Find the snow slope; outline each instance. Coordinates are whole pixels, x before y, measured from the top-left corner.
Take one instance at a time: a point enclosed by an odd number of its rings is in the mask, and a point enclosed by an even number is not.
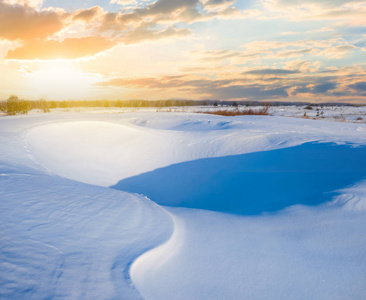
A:
[[[311,209],[297,207],[280,214],[257,217],[244,217],[206,211],[176,208],[169,210],[175,215],[177,227],[173,238],[161,248],[148,253],[137,259],[132,268],[131,275],[137,287],[146,299],[323,299],[364,299],[365,291],[365,243],[366,225],[365,214],[350,212],[334,209]]]
[[[320,144],[307,143],[302,145],[288,148],[231,156],[202,159],[176,164],[122,180],[114,188],[121,190],[149,195],[150,199],[161,205],[196,208],[250,215],[279,210],[297,204],[315,205],[331,200],[333,196],[330,192],[352,184],[362,178],[366,177],[366,147],[354,147],[324,143]]]
[[[0,199],[0,299],[138,299],[142,297],[135,288],[129,274],[129,266],[139,255],[169,239],[173,229],[171,217],[166,211],[144,197],[86,184],[48,174],[42,165],[35,162],[26,142],[27,130],[45,121],[38,118],[17,117],[1,119]],[[52,118],[48,120],[52,123],[59,121]]]
[[[364,141],[365,125],[324,122],[305,120],[251,116],[235,118],[225,118],[218,116],[191,114],[154,113],[152,118],[150,113],[137,113],[109,115],[81,115],[70,113],[76,120],[35,126],[25,131],[25,137],[29,150],[33,156],[35,161],[52,172],[78,181],[105,186],[111,186],[122,179],[176,163],[211,157],[219,157],[288,147],[314,141],[362,144]],[[139,118],[138,126],[131,124]],[[60,114],[62,120],[64,114]]]
[[[366,125],[360,124],[321,122],[312,120],[254,116],[230,117],[182,113],[145,113],[101,114],[53,113],[49,114],[0,118],[0,298],[11,299],[140,299],[290,299],[362,299],[366,293],[366,226],[365,163]],[[149,200],[144,195],[165,207],[160,206]],[[127,190],[145,195],[130,194]]]
[[[108,299],[117,298],[136,299],[141,296],[132,283],[128,272],[130,264],[139,255],[167,239],[171,233],[171,219],[160,207],[141,197],[75,182],[57,177],[31,174],[10,174],[2,174],[0,181],[1,216],[0,257],[0,299]]]

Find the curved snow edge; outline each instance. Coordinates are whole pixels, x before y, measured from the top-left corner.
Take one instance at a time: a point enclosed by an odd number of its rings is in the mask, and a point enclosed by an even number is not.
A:
[[[167,213],[171,218],[173,222],[173,233],[167,241],[160,245],[142,254],[138,257],[135,260],[131,265],[129,273],[130,273],[130,277],[134,285],[139,292],[144,298],[151,298],[151,293],[150,286],[146,278],[146,270],[149,270],[148,278],[151,278],[151,273],[158,273],[160,268],[162,267],[176,255],[178,250],[183,243],[184,229],[184,221],[180,218],[170,212],[166,210]],[[148,297],[147,293],[149,293],[149,297]]]
[[[341,205],[344,209],[351,211],[366,211],[366,179],[363,179],[363,180],[347,188],[339,190],[340,195],[337,196],[332,202],[332,203]]]

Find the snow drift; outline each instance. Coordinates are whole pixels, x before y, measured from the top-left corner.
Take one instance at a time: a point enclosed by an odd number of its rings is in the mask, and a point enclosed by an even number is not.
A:
[[[276,211],[296,204],[315,205],[330,201],[335,194],[330,193],[351,184],[366,176],[366,147],[352,147],[348,145],[325,144],[304,144],[299,146],[277,150],[252,153],[235,156],[202,159],[173,165],[122,180],[112,188],[131,192],[148,195],[150,199],[161,205],[206,209],[250,215]]]
[[[38,299],[42,298],[69,299],[165,299],[362,299],[366,292],[366,266],[365,181],[365,124],[346,124],[274,117],[224,117],[194,114],[135,113],[129,114],[61,114],[6,117],[0,119],[0,269],[0,297],[7,299]],[[145,195],[132,194],[126,191],[137,192]]]

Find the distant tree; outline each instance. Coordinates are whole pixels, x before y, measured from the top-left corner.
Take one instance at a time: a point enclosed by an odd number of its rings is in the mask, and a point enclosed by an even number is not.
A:
[[[0,111],[4,112],[2,113],[7,113],[7,105],[6,101],[1,101],[0,104]]]
[[[29,101],[21,100],[15,95],[11,95],[4,104],[3,102],[1,106],[1,111],[2,111],[8,115],[15,115],[18,113],[26,114],[31,110]]]
[[[213,106],[217,107],[218,106],[218,102],[216,100],[213,104]]]
[[[123,107],[123,104],[121,100],[117,100],[115,103],[115,106],[118,107]]]
[[[21,100],[19,102],[19,112],[23,114],[29,114],[27,113],[31,110],[29,101]]]
[[[62,101],[59,103],[59,107],[62,108],[67,108],[68,107],[68,103],[66,101]]]
[[[40,109],[43,110],[44,113],[50,112],[50,103],[44,99],[40,99],[39,102]]]
[[[51,101],[50,104],[50,109],[54,109],[57,108],[57,102],[55,101]]]
[[[238,104],[235,100],[232,105],[235,107],[238,107]]]
[[[19,103],[20,101],[17,95],[12,95],[7,99],[6,106],[6,113],[9,115],[14,115],[19,111],[20,103]]]

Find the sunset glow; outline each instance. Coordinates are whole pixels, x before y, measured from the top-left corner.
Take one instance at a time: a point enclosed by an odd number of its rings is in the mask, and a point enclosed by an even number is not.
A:
[[[356,0],[319,1],[313,0],[191,0],[123,1],[107,0],[103,1],[7,0],[0,0],[0,97],[5,100],[11,93],[35,100],[44,97],[51,100],[74,99],[128,99],[132,98],[161,99],[181,98],[190,99],[255,100],[366,103],[366,0]]]
[[[39,95],[44,95],[45,98],[49,98],[57,100],[69,99],[71,95],[77,99],[83,99],[83,97],[90,97],[90,94],[93,84],[99,80],[95,75],[93,76],[78,69],[69,62],[61,61],[52,61],[47,63],[47,65],[32,73],[31,76],[34,88]]]

